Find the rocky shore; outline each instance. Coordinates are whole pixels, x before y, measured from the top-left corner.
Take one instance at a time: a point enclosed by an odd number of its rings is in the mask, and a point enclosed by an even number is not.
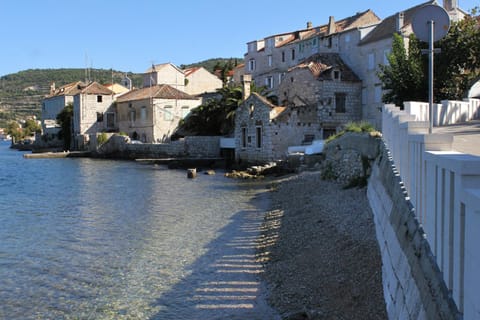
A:
[[[386,313],[382,287],[381,260],[371,211],[366,196],[366,188],[356,188],[344,189],[342,185],[336,182],[321,180],[321,172],[305,172],[273,183],[271,189],[272,209],[266,215],[263,227],[263,231],[258,247],[259,254],[266,260],[264,277],[269,288],[269,303],[281,313],[283,319],[386,319]]]

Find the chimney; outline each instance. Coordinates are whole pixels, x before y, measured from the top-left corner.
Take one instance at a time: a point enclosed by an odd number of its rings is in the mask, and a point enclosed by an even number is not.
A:
[[[397,13],[396,22],[396,30],[397,32],[401,32],[402,27],[403,29],[404,23],[404,12],[399,12]]]
[[[245,100],[250,96],[251,90],[250,85],[251,87],[252,78],[250,74],[246,74],[242,75],[241,79],[243,86],[243,100]]]
[[[51,95],[54,94],[56,89],[55,82],[52,82],[50,86],[50,93]]]
[[[458,0],[444,0],[443,2],[443,6],[446,11],[448,12],[454,10],[458,8]]]
[[[307,29],[312,29],[313,27],[313,26],[312,22],[308,21],[310,22],[307,22]]]
[[[332,16],[329,17],[328,30],[328,35],[332,34],[336,32],[336,25],[334,19],[334,17]]]

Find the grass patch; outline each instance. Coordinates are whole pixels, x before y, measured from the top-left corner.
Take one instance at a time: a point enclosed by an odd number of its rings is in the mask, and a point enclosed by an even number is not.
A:
[[[325,140],[325,143],[328,143],[333,140],[340,137],[344,134],[348,132],[358,133],[362,133],[366,132],[371,133],[375,131],[375,129],[372,124],[366,121],[361,121],[359,122],[350,122],[346,124],[344,129],[338,133],[329,137]]]

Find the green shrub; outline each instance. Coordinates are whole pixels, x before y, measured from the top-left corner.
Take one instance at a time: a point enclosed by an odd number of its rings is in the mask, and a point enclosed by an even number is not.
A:
[[[99,146],[103,145],[106,141],[107,143],[108,137],[106,133],[105,133],[100,133],[97,137],[97,142],[98,146]]]
[[[325,140],[325,143],[328,143],[333,140],[342,136],[344,133],[349,132],[359,133],[366,132],[370,133],[375,131],[375,129],[372,124],[366,121],[362,121],[358,122],[350,122],[345,125],[344,129],[336,134],[329,137]]]

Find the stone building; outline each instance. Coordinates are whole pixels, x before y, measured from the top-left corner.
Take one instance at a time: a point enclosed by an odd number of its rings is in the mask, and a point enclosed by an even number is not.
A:
[[[251,75],[253,80],[257,86],[265,86],[270,90],[269,95],[274,97],[278,96],[278,87],[285,77],[285,73],[291,68],[297,65],[307,58],[314,54],[328,52],[339,52],[338,39],[340,35],[348,30],[353,30],[378,23],[381,20],[370,10],[368,10],[350,17],[337,21],[331,16],[328,24],[315,27],[309,22],[306,29],[269,36],[263,39],[252,41],[247,44],[248,48],[245,58],[245,73]]]
[[[150,143],[155,143],[168,141],[171,135],[177,127],[180,120],[184,118],[192,109],[200,105],[201,99],[187,94],[168,85],[165,84],[133,90],[121,96],[117,100],[117,121],[119,131],[127,133],[132,139]]]
[[[256,163],[266,162],[278,159],[282,157],[282,152],[277,146],[276,136],[280,133],[274,129],[273,121],[286,109],[283,107],[279,107],[272,104],[263,97],[253,92],[238,108],[235,115],[235,156],[237,162]]]
[[[83,149],[84,145],[88,140],[88,135],[100,132],[116,131],[116,112],[113,104],[114,98],[114,92],[102,85],[96,82],[92,82],[86,85],[78,85],[77,88],[78,91],[73,98],[73,124],[72,131],[74,138],[74,149]]]
[[[50,94],[43,99],[42,104],[42,112],[41,116],[42,126],[42,132],[45,137],[52,138],[56,137],[60,129],[59,125],[57,123],[57,115],[69,104],[73,104],[74,97],[79,91],[79,87],[85,86],[84,82],[79,81],[77,82],[73,82],[57,88],[53,82],[51,85],[50,90]]]
[[[362,83],[353,71],[345,64],[337,53],[323,53],[314,55],[286,72],[285,80],[279,85],[279,95],[282,105],[288,106],[291,112],[296,111],[298,120],[296,125],[305,127],[304,142],[314,139],[323,139],[335,133],[347,123],[361,120],[361,91]]]

